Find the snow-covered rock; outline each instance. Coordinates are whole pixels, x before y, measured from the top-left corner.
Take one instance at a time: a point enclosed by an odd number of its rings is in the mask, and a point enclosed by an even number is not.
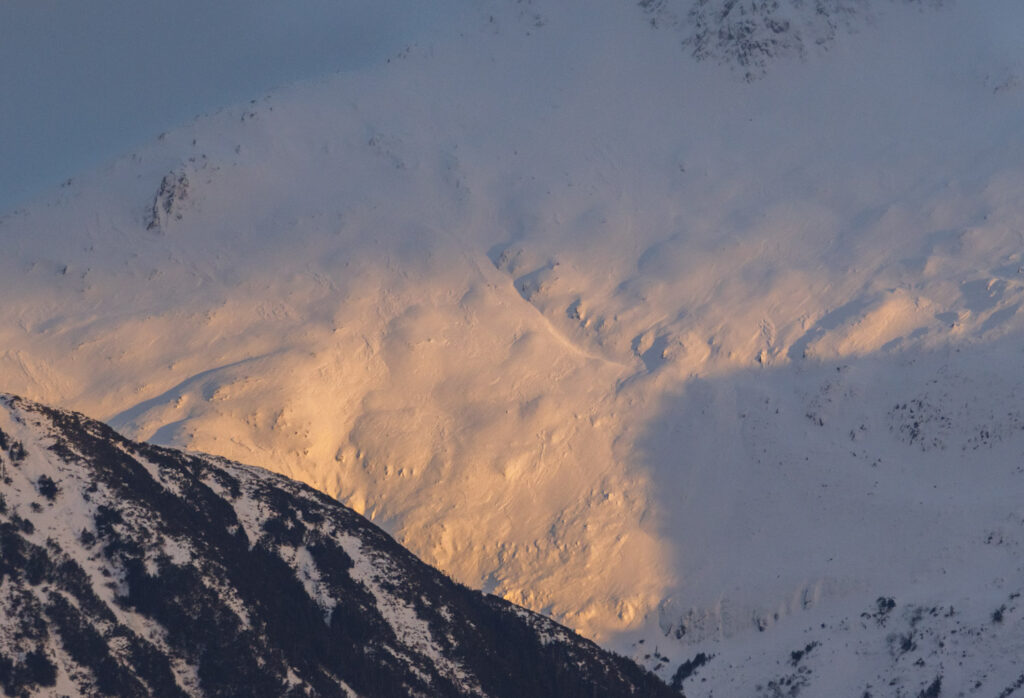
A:
[[[221,695],[252,696],[667,696],[673,693],[650,674],[543,617],[455,583],[418,560],[367,520],[319,492],[261,469],[127,441],[105,425],[4,394],[0,399],[0,681],[4,695],[149,696]]]

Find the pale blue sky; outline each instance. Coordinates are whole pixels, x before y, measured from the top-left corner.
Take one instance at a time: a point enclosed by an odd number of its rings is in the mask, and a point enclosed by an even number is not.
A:
[[[401,0],[304,0],[295,3],[276,0],[180,0],[170,3],[151,0],[92,0],[88,2],[58,2],[54,0],[3,0],[0,4],[0,212],[9,210],[77,173],[111,159],[202,112],[263,95],[276,86],[325,73],[359,67],[401,49],[445,15],[434,4]]]

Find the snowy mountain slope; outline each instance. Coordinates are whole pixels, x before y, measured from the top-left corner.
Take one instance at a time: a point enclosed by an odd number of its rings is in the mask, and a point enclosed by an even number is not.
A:
[[[301,479],[369,515],[422,556],[462,581],[547,613],[671,674],[701,651],[717,656],[684,683],[697,696],[701,677],[764,687],[797,648],[838,645],[802,632],[802,618],[835,628],[887,597],[903,608],[962,606],[960,598],[980,598],[969,622],[979,628],[1020,579],[1011,548],[985,545],[989,532],[1013,529],[1021,438],[1018,428],[1021,276],[1023,54],[1013,29],[1022,19],[1018,2],[871,4],[873,17],[800,62],[783,56],[758,80],[747,84],[731,67],[691,59],[677,32],[652,28],[633,3],[489,3],[449,23],[445,40],[420,42],[376,65],[298,85],[200,119],[2,221],[0,374],[7,389],[95,413],[134,436],[253,462]],[[888,676],[887,659],[852,665],[860,677]],[[841,680],[832,660],[815,672],[815,683]],[[842,642],[886,644],[881,629]],[[944,583],[950,566],[969,571]]]
[[[316,491],[266,471],[127,441],[101,423],[9,396],[0,397],[2,492],[0,516],[0,679],[5,695],[303,695],[374,696],[673,695],[654,677],[545,618],[455,584],[423,564],[363,518]]]
[[[691,695],[773,695],[767,684],[795,672],[788,655],[813,644],[816,657],[799,665],[814,671],[799,682],[809,695],[837,695],[855,689],[879,695],[916,695],[942,675],[947,695],[997,695],[1020,677],[1019,617],[1007,615],[1009,626],[992,619],[1000,607],[1012,608],[1024,582],[1020,553],[1022,468],[1021,353],[1018,335],[991,344],[891,357],[868,357],[786,369],[757,369],[755,376],[739,374],[717,381],[694,379],[683,394],[671,397],[637,441],[661,487],[658,493],[665,531],[688,531],[677,546],[681,587],[658,608],[657,623],[634,635],[634,655],[670,673],[699,654],[714,658],[682,684]],[[894,599],[896,611],[888,624],[866,621],[879,597]],[[922,631],[928,639],[912,652],[892,646],[895,637],[920,639]],[[680,442],[692,445],[683,455],[671,447]]]

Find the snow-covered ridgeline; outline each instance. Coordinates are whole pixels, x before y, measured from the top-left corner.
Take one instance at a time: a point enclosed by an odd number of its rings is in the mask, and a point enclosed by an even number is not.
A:
[[[8,395],[0,395],[0,687],[6,695],[281,695],[288,691],[320,695],[442,695],[447,696],[592,695],[596,689],[609,695],[672,695],[655,677],[562,628],[556,637],[535,630],[534,614],[457,585],[425,565],[360,516],[314,490],[267,471],[126,441],[104,425]]]

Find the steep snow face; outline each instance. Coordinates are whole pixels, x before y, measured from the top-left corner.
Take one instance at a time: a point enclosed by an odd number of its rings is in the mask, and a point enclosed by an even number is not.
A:
[[[263,470],[125,441],[107,427],[73,413],[57,411],[7,395],[0,395],[0,650],[0,685],[5,695],[129,696],[133,695],[494,696],[667,696],[673,693],[650,674],[535,614],[455,584],[418,560],[357,514],[310,488]]]
[[[870,4],[878,20],[837,36],[828,49],[803,61],[782,58],[750,84],[729,65],[692,60],[678,32],[653,28],[633,2],[488,3],[452,21],[443,40],[425,40],[370,67],[303,84],[200,119],[0,222],[6,253],[0,263],[0,375],[11,390],[91,411],[134,436],[244,459],[301,479],[374,518],[425,558],[463,581],[550,614],[672,672],[707,644],[773,636],[811,611],[840,620],[886,596],[902,604],[956,605],[930,591],[950,568],[983,570],[956,579],[954,597],[1017,575],[1012,549],[984,546],[987,533],[1012,521],[1018,452],[1022,275],[1024,53],[1006,28],[1022,21],[1019,2]],[[814,12],[808,4],[787,6],[794,22]]]

